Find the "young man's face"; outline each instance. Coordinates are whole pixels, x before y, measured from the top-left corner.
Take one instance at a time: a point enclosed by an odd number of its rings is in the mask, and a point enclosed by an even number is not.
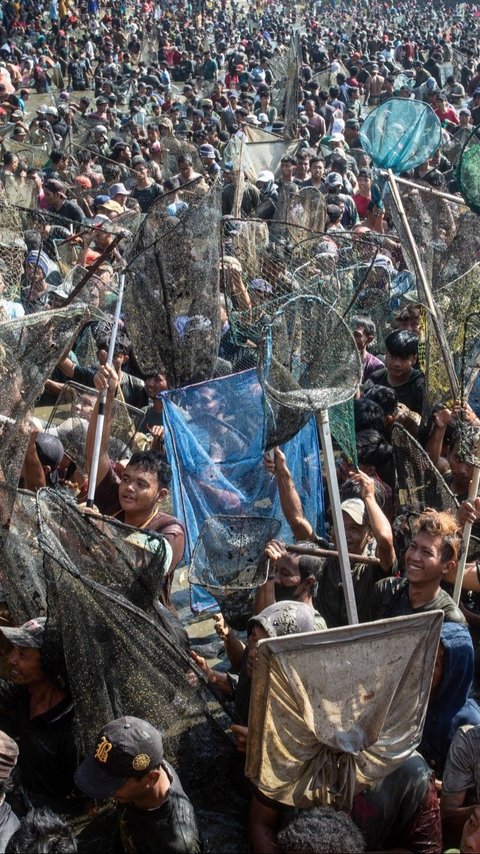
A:
[[[293,178],[293,168],[294,164],[287,162],[281,162],[280,166],[281,176],[283,181],[289,183],[287,182],[292,182]]]
[[[385,358],[385,363],[388,372],[394,380],[397,385],[407,380],[416,361],[416,355],[406,356],[399,356],[391,354],[387,350]]]
[[[359,524],[347,513],[342,511],[344,525],[347,544],[349,552],[355,554],[361,554],[366,545],[369,538],[370,530],[368,526]]]
[[[449,457],[450,468],[456,484],[463,492],[467,493],[469,488],[470,482],[473,476],[474,468],[471,464],[462,459],[459,455],[459,442],[456,442],[451,451]]]
[[[10,677],[14,684],[26,686],[34,684],[41,681],[45,678],[41,667],[40,650],[33,648],[26,648],[14,646],[7,656],[7,661],[10,667]]]
[[[162,373],[158,373],[153,376],[148,376],[145,382],[145,386],[147,394],[150,398],[155,398],[159,393],[168,389],[168,385],[165,377]]]
[[[361,352],[363,352],[371,341],[373,336],[367,334],[363,326],[358,325],[353,332],[353,336],[358,349]]]
[[[407,580],[412,584],[423,585],[434,581],[440,583],[442,577],[450,571],[456,561],[445,561],[442,557],[442,538],[422,531],[415,534],[405,554],[405,561]]]
[[[167,493],[167,489],[160,489],[157,473],[153,472],[145,471],[136,466],[127,465],[118,488],[119,501],[122,509],[128,513],[148,513],[152,512],[157,501]]]

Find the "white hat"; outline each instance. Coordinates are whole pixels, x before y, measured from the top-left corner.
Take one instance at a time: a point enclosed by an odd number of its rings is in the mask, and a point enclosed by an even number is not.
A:
[[[274,175],[271,171],[267,170],[262,170],[258,175],[256,179],[256,183],[268,183],[272,181],[273,183],[274,179]]]
[[[362,499],[358,498],[350,498],[350,499],[343,501],[341,505],[341,510],[346,513],[359,525],[364,525],[365,511],[365,505]]]
[[[114,183],[109,189],[109,195],[112,200],[116,195],[120,194],[128,196],[131,195],[131,191],[127,190],[123,183]]]

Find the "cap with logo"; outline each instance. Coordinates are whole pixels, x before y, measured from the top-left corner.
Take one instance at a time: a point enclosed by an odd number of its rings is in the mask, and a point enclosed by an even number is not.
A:
[[[133,716],[126,716],[108,723],[99,734],[93,755],[86,757],[75,772],[74,779],[77,787],[88,796],[96,800],[108,799],[132,777],[141,778],[160,764],[163,758],[163,743],[161,733],[149,723]]]

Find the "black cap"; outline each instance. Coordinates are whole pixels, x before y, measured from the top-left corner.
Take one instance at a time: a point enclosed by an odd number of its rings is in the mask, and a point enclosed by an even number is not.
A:
[[[50,483],[55,484],[58,480],[58,468],[64,457],[64,447],[61,441],[56,437],[50,434],[44,433],[39,433],[35,440],[35,446],[38,457],[42,466],[50,466]]]
[[[139,779],[160,765],[163,758],[163,743],[161,733],[147,721],[131,716],[126,716],[110,722],[100,732],[93,755],[84,759],[74,774],[75,783],[82,792],[96,800],[104,800],[111,797],[132,777]]]

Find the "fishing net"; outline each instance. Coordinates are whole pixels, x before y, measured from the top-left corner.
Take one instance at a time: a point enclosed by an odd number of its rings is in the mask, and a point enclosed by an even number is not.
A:
[[[301,66],[300,34],[298,30],[291,36],[288,52],[286,58],[286,71],[287,77],[285,87],[285,100],[281,114],[284,116],[284,129],[283,134],[286,140],[293,140],[297,134],[298,110],[298,105],[301,100],[300,70]]]
[[[466,141],[455,173],[460,192],[468,205],[476,214],[480,213],[480,143],[477,136],[477,128],[475,128]]]
[[[24,264],[27,248],[23,238],[23,229],[21,220],[18,212],[14,206],[5,202],[4,200],[0,200],[0,272],[4,287],[0,296],[6,299],[12,300],[19,296],[20,288],[20,283],[24,268]]]
[[[350,809],[355,793],[401,766],[420,743],[430,691],[431,679],[442,622],[442,614],[431,612],[324,631],[260,641],[253,673],[245,774],[264,795],[278,802],[300,808],[333,803],[338,808]]]
[[[95,389],[69,382],[64,385],[53,408],[47,424],[47,432],[58,436],[68,457],[75,461],[78,470],[86,475],[87,467],[85,455],[88,426],[98,394]],[[139,424],[143,418],[143,412],[116,398],[113,403],[112,418],[108,451],[109,458],[114,462],[130,458]]]
[[[263,517],[231,516],[218,516],[207,519],[202,528],[194,550],[189,570],[189,582],[202,587],[217,601],[220,609],[228,624],[236,630],[243,630],[253,612],[255,589],[266,581],[268,567],[265,561],[261,560],[266,543],[272,539],[276,539],[282,526],[280,521]]]
[[[340,404],[332,406],[329,411],[330,429],[335,441],[348,462],[358,468],[358,457],[356,443],[354,408],[354,403],[353,398]]]
[[[0,510],[2,523],[0,529],[0,544],[2,559],[2,568],[0,574],[0,584],[4,598],[11,614],[14,625],[20,625],[31,618],[47,614],[46,589],[43,573],[43,557],[37,539],[36,510],[36,499],[32,493],[11,487],[4,483],[0,483]]]
[[[220,339],[220,295],[219,291],[220,227],[221,208],[218,188],[215,184],[207,195],[192,192],[188,197],[188,211],[179,218],[164,216],[164,203],[161,198],[150,210],[130,248],[125,291],[125,310],[129,319],[129,332],[140,368],[146,374],[154,374],[163,365],[170,387],[179,387],[204,380],[214,375]]]
[[[472,267],[472,260],[479,256],[480,248],[480,235],[477,216],[473,211],[468,210],[455,215],[455,232],[452,240],[440,247],[437,241],[436,251],[434,255],[434,274],[433,285],[434,289],[446,284],[468,272]]]
[[[360,383],[362,371],[359,354],[349,328],[334,309],[318,297],[301,296],[292,298],[274,315],[272,323],[266,331],[262,343],[259,367],[262,384],[269,399],[283,407],[317,412],[351,399]]]
[[[74,338],[83,320],[85,307],[79,305],[70,308],[33,314],[20,319],[0,323],[0,372],[2,379],[2,393],[0,399],[0,413],[8,420],[0,420],[0,466],[5,480],[13,486],[17,486],[30,433],[26,421],[29,412],[34,405],[53,369]]]
[[[471,390],[478,373],[478,323],[473,317],[471,323],[467,325],[467,318],[480,310],[480,265],[476,264],[462,276],[435,291],[435,301],[447,344],[452,354],[456,373],[467,393]],[[427,313],[428,325],[426,370],[426,402],[431,405],[441,402],[451,402],[451,392],[443,357],[431,324],[430,318]],[[462,355],[464,351],[465,357],[462,371]]]
[[[395,505],[395,515],[406,514],[412,512],[421,512],[428,507],[439,510],[449,510],[455,514],[458,504],[456,500],[439,471],[435,467],[424,449],[409,432],[398,423],[394,423],[391,436],[391,443],[393,448],[396,474],[396,488],[394,497]]]
[[[375,108],[366,118],[360,130],[360,138],[363,146],[378,167],[389,169],[398,174],[423,164],[441,144],[441,123],[429,105],[421,101],[398,98],[392,98]]]
[[[216,515],[247,516],[283,519],[275,479],[265,470],[263,462],[266,434],[266,420],[262,390],[254,370],[249,370],[163,395],[163,416],[167,457],[173,462],[171,491],[175,515],[183,521],[186,531],[185,559],[189,562],[204,521]],[[283,447],[289,469],[297,486],[305,515],[319,534],[323,531],[323,496],[318,451],[318,438],[314,419],[309,419],[301,431]],[[216,606],[209,596],[192,584],[191,593],[193,610]],[[287,522],[282,521],[282,538],[287,539],[291,535]]]
[[[226,812],[234,818],[237,800],[229,785],[228,765],[232,752],[231,742],[224,733],[225,721],[220,709],[201,683],[195,687],[185,678],[191,662],[183,640],[184,633],[164,610],[155,608],[155,602],[168,561],[165,542],[161,536],[132,529],[105,518],[82,514],[76,506],[49,490],[42,490],[38,496],[38,509],[48,594],[46,658],[49,653],[49,637],[61,637],[68,679],[75,707],[76,740],[81,755],[94,750],[96,736],[107,721],[128,714],[146,719],[164,732],[165,757],[174,765],[197,811],[200,824],[208,839],[220,819],[212,805],[227,799]],[[231,839],[225,850],[236,850],[235,841]]]

